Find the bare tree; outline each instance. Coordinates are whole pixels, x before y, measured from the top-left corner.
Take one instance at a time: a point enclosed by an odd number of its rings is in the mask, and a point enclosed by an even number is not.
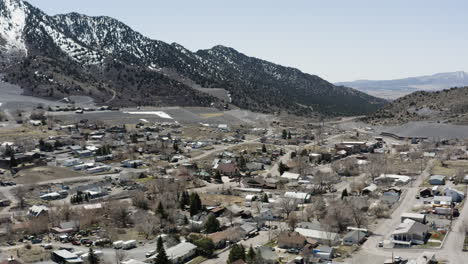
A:
[[[298,222],[299,222],[298,218],[295,213],[291,213],[288,218],[287,221],[287,223],[291,231],[294,231]]]
[[[365,227],[367,224],[368,217],[365,213],[363,209],[368,207],[366,202],[365,201],[367,200],[352,200],[347,204],[350,204],[346,207],[349,208],[350,214],[351,217],[354,223],[358,228]],[[365,204],[360,204],[363,203]]]
[[[372,180],[373,181],[382,174],[386,173],[386,168],[385,155],[383,154],[375,154],[370,156],[368,161],[369,161],[367,165],[367,173]]]
[[[282,197],[279,201],[279,205],[283,213],[286,214],[286,218],[288,218],[291,213],[292,212],[296,209],[298,204],[297,199],[296,199],[289,197]]]
[[[18,200],[18,205],[20,209],[24,209],[26,206],[26,197],[27,191],[25,187],[21,186],[19,187],[17,187],[14,192],[16,197]]]
[[[324,218],[326,214],[327,207],[325,201],[321,195],[319,195],[313,200],[310,209],[311,207],[311,213],[315,216],[317,220],[320,220]]]
[[[350,211],[347,205],[346,205],[340,201],[335,200],[331,202],[327,208],[327,212],[325,218],[325,222],[329,224],[331,227],[340,232],[345,231],[347,227],[351,224],[352,224],[352,220],[350,216]]]

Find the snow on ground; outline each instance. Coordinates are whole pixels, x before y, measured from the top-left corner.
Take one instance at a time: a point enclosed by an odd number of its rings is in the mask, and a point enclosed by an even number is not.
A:
[[[140,115],[156,115],[162,118],[169,119],[173,119],[170,115],[162,111],[141,111],[137,112],[124,112],[124,113]]]

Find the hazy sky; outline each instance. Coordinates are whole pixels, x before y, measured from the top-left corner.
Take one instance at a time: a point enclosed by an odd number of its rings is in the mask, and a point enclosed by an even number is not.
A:
[[[180,1],[176,0],[29,0],[30,3],[40,8],[49,14],[66,13],[74,11],[90,15],[104,15],[117,18],[148,37],[172,43],[176,42],[191,50],[206,49],[218,44],[232,47],[246,54],[288,66],[296,67],[307,73],[316,74],[332,82],[362,79],[389,79],[460,70],[468,70],[468,1],[414,0],[393,0],[389,1],[367,0],[305,0],[301,1],[269,0],[197,0]]]

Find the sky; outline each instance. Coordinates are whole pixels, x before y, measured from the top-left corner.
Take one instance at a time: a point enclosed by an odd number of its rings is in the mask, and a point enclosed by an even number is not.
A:
[[[176,42],[193,51],[210,48],[218,44],[231,47],[247,55],[256,57],[287,66],[295,67],[305,72],[318,75],[332,82],[366,79],[382,80],[464,70],[468,72],[468,1],[462,0],[395,0],[387,1],[365,0],[288,0],[238,0],[234,1],[218,0],[131,0],[29,0],[29,2],[50,15],[74,12],[95,16],[104,15],[118,19],[148,37],[170,43]]]

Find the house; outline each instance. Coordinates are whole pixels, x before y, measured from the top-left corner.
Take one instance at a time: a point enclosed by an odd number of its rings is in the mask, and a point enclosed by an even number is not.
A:
[[[216,248],[223,248],[227,245],[228,241],[230,243],[236,243],[243,239],[244,238],[244,234],[242,230],[241,231],[239,227],[232,227],[225,230],[206,235],[208,236],[207,237],[211,239],[215,245]]]
[[[278,243],[278,247],[288,249],[290,248],[301,249],[307,244],[306,238],[302,235],[297,232],[292,232],[284,231],[279,234],[277,239]]]
[[[410,246],[413,244],[424,244],[426,240],[428,233],[428,227],[425,225],[410,219],[406,219],[392,232],[392,241],[394,244]]]
[[[269,208],[262,208],[259,216],[260,220],[269,221],[273,221],[277,219],[278,217],[278,216],[274,214],[272,210]]]
[[[325,260],[326,261],[332,260],[332,259],[334,256],[334,249],[331,247],[322,245],[314,249],[313,250],[313,256],[321,260],[321,261]]]
[[[306,203],[310,202],[311,196],[309,193],[297,192],[285,192],[284,195],[285,198],[291,198],[297,200],[302,203]]]
[[[434,196],[431,202],[432,207],[450,207],[452,203],[452,197],[450,196]]]
[[[410,177],[405,175],[389,174],[383,174],[374,180],[378,183],[387,181],[392,182],[397,185],[403,185],[408,183],[411,179]]]
[[[286,171],[287,172],[283,172],[283,173],[281,176],[280,175],[281,179],[283,179],[287,181],[298,181],[300,177],[300,174],[294,173],[293,173]]]
[[[221,163],[219,164],[218,164],[216,169],[223,175],[226,176],[234,176],[239,175],[239,169],[238,169],[236,164],[234,163]]]
[[[339,234],[333,232],[329,232],[325,231],[308,229],[300,228],[295,228],[295,231],[307,238],[311,238],[315,240],[320,243],[329,245],[333,246],[338,244],[340,240],[339,238]]]
[[[426,224],[426,216],[425,214],[411,213],[403,213],[401,216],[401,222],[404,222],[405,219],[410,219],[414,221],[418,222],[422,224]]]
[[[65,233],[69,233],[74,231],[78,231],[80,226],[79,221],[67,221],[69,222],[64,222],[60,223],[58,227],[51,228],[54,233],[62,234]]]
[[[429,184],[434,185],[445,185],[445,176],[441,175],[432,175],[429,179],[429,181],[428,179]]]
[[[365,241],[366,237],[367,234],[365,232],[358,230],[353,230],[349,232],[343,237],[343,245],[356,245],[360,244]]]
[[[452,202],[457,202],[457,203],[462,201],[465,197],[464,193],[458,190],[451,188],[446,188],[444,192],[444,196],[448,196],[452,198]]]
[[[240,229],[244,232],[247,237],[251,236],[257,233],[258,231],[257,227],[249,223],[245,223],[240,226]]]
[[[181,242],[175,246],[170,248],[166,250],[166,254],[171,262],[174,263],[184,263],[191,259],[196,253],[196,248],[198,247],[191,243],[187,242]]]
[[[52,251],[51,259],[55,262],[61,264],[72,264],[83,263],[83,261],[80,257],[73,253],[67,250],[58,250],[53,252]]]
[[[28,211],[28,215],[32,217],[38,217],[47,214],[49,209],[45,206],[37,205],[33,205]]]

